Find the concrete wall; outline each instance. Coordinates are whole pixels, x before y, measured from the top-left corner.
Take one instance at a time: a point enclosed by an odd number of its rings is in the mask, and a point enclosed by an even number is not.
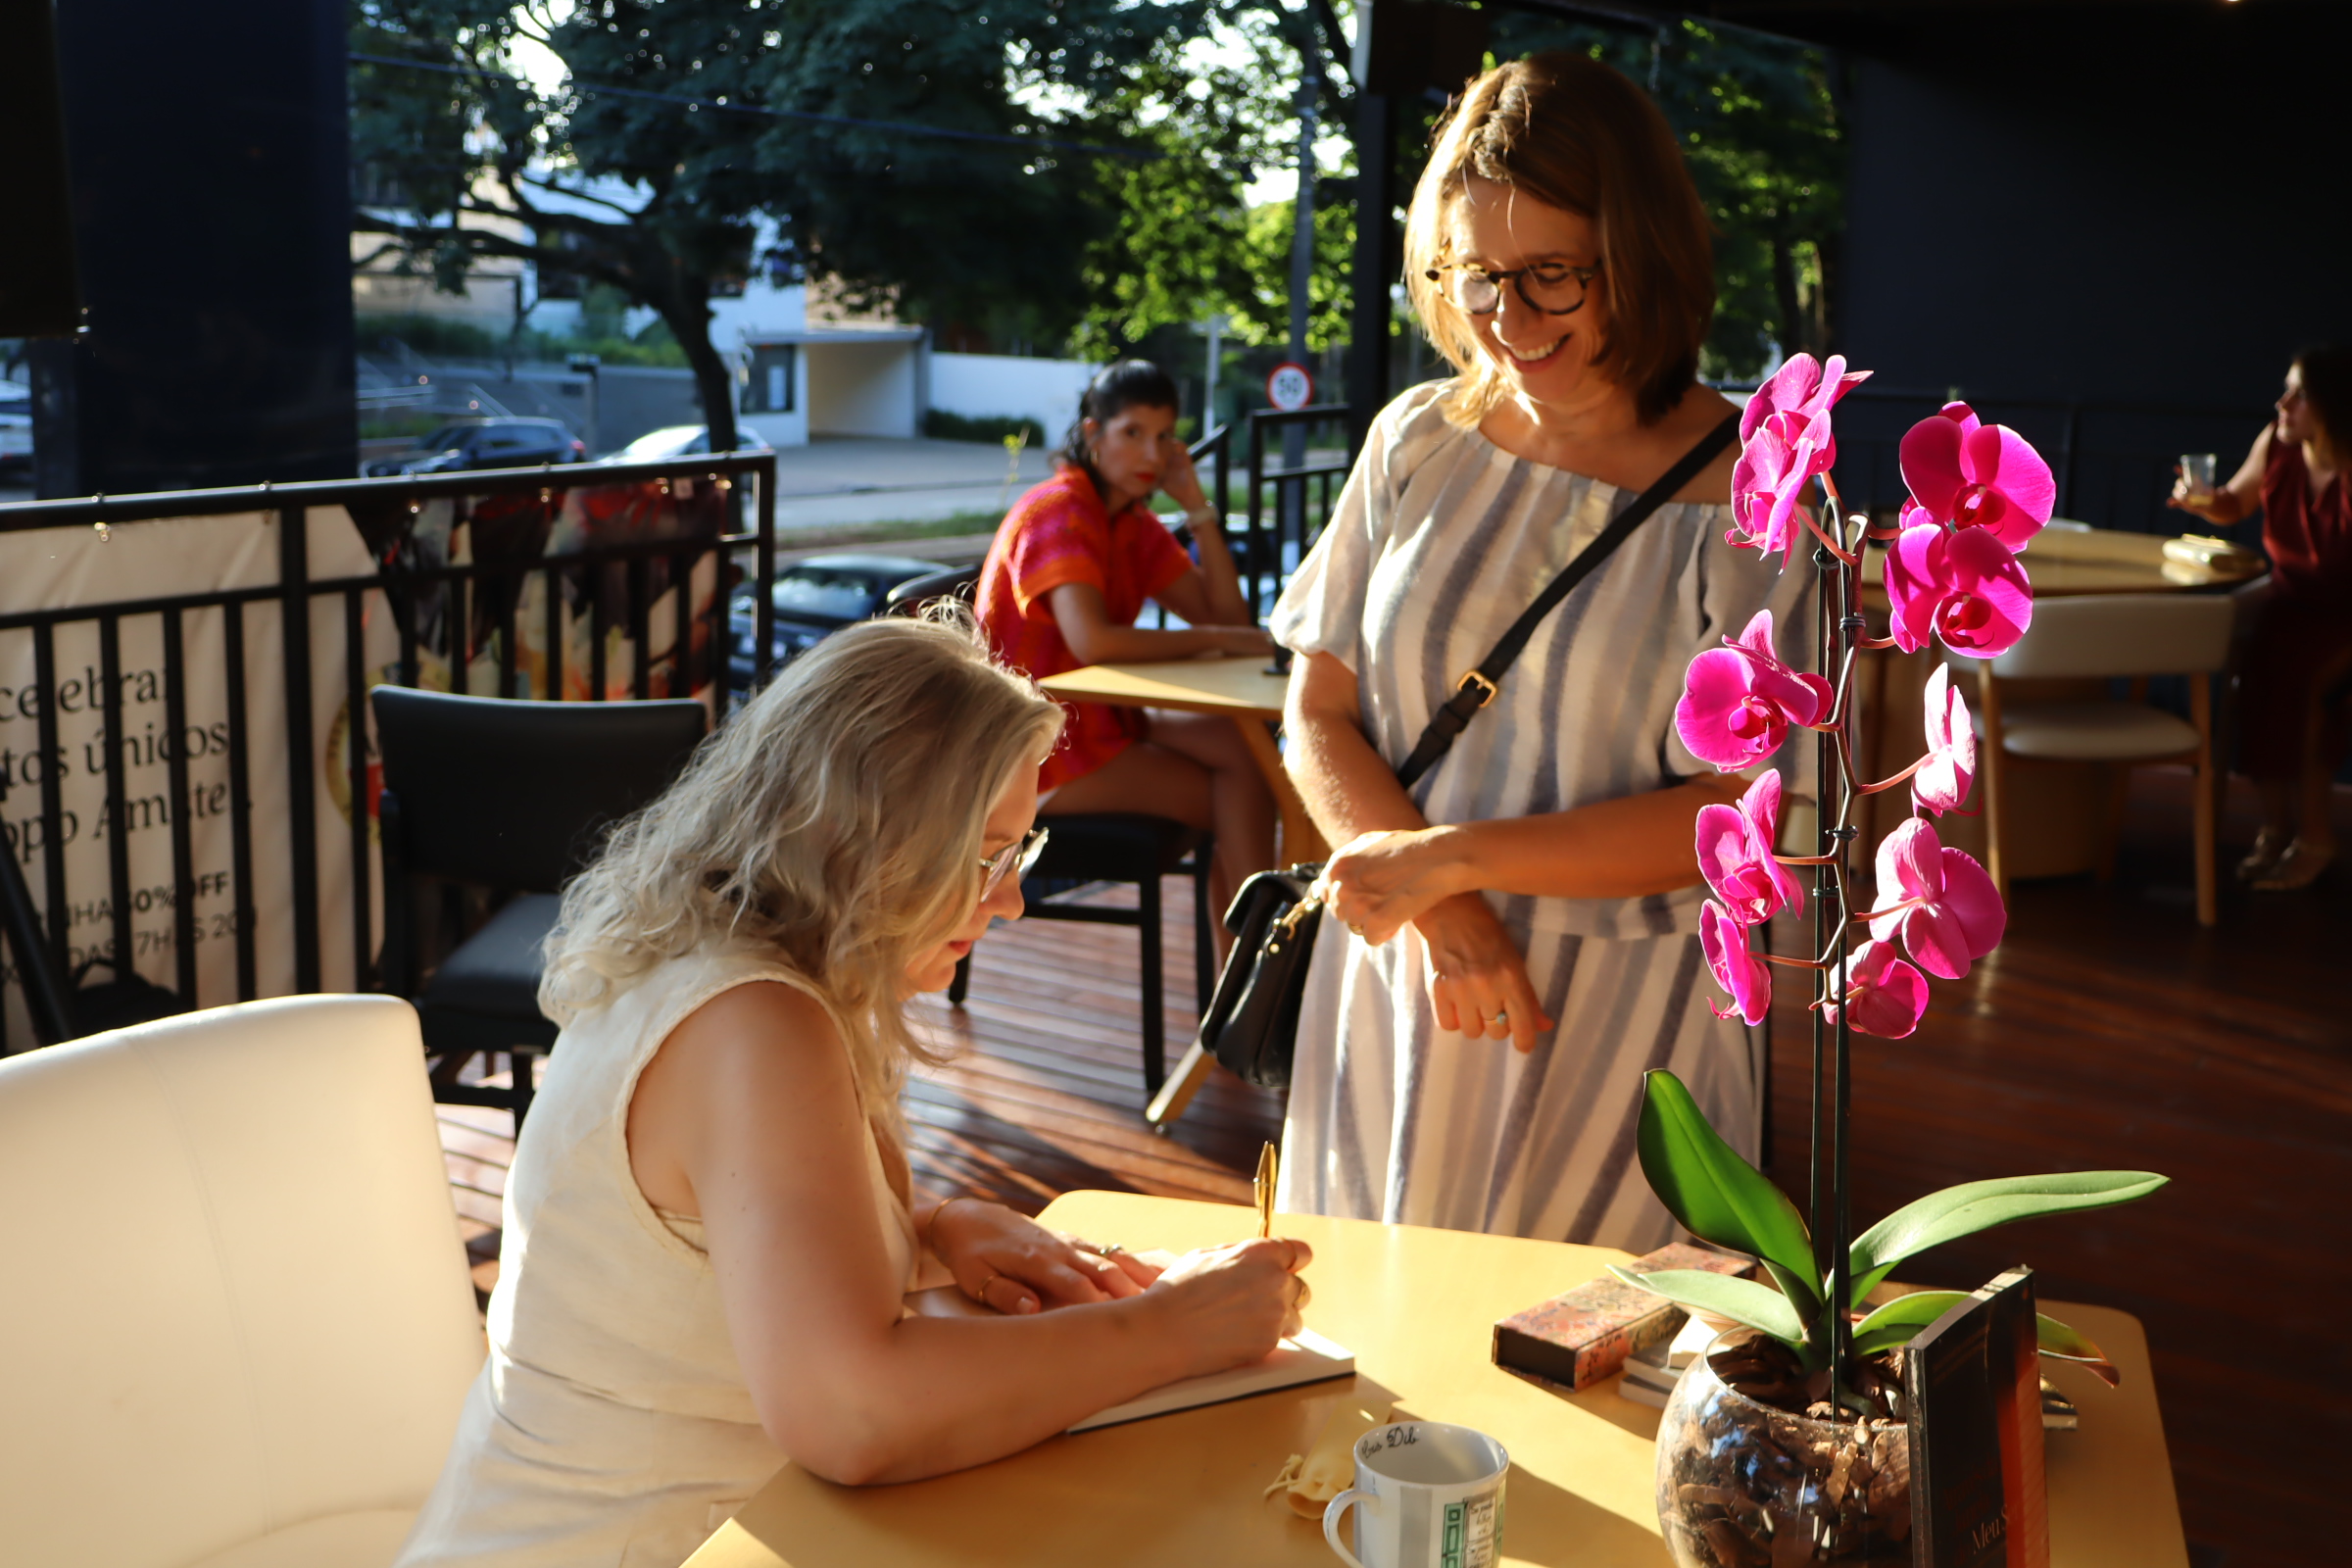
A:
[[[918,433],[917,343],[901,340],[868,344],[828,341],[805,344],[801,358],[807,368],[804,388],[809,435],[850,435],[911,438]]]
[[[1029,417],[1037,420],[1050,441],[1056,441],[1076,417],[1080,397],[1098,368],[1093,365],[1071,361],[938,352],[930,356],[930,407],[969,417]]]

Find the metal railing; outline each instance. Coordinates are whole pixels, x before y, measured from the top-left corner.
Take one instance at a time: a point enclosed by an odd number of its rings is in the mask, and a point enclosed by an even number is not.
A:
[[[714,720],[725,716],[728,605],[737,555],[747,553],[755,592],[759,681],[772,672],[776,541],[772,453],[0,505],[0,535],[166,521],[252,514],[275,530],[274,581],[0,612],[0,660],[30,668],[31,680],[8,690],[8,722],[33,721],[36,747],[0,755],[0,818],[37,902],[52,973],[170,969],[171,987],[187,1006],[252,999],[270,990],[318,991],[329,977],[366,990],[375,968],[373,816],[367,693],[384,665],[371,663],[369,628],[391,621],[396,683],[419,685],[437,658],[452,689],[508,697],[710,695]],[[350,819],[332,885],[350,892],[349,966],[323,948],[321,780]],[[310,560],[311,509],[341,508],[364,540],[373,569],[318,577]],[[256,733],[282,700],[283,812],[258,817],[257,760],[282,737]],[[466,525],[469,559],[434,559],[418,546],[417,519],[445,502],[451,537]],[[559,528],[588,516],[592,500],[638,535],[550,549]],[[265,950],[258,920],[267,846],[272,906],[283,900],[290,955]],[[161,825],[170,830],[169,873],[133,875],[133,837]],[[67,805],[67,776],[103,772],[99,821],[85,824]],[[197,821],[227,817],[226,866],[197,867]],[[200,949],[226,940],[234,949],[226,996],[200,983]],[[219,665],[199,667],[189,653],[191,625],[219,614]],[[85,643],[94,629],[96,664],[60,677],[60,634]],[[125,671],[125,630],[160,643],[160,670]],[[340,684],[342,707],[322,757],[316,717],[326,681]],[[161,698],[163,734],[129,735],[124,709]],[[69,756],[60,716],[96,711],[99,734]],[[85,830],[108,841],[98,886],[88,885],[88,854],[69,854]],[[191,774],[196,759],[220,756],[226,777],[199,785]],[[130,775],[163,763],[163,792],[135,794]],[[37,789],[37,810],[10,810],[11,786]],[[652,626],[665,599],[669,645],[663,661]],[[134,932],[138,915],[169,910],[169,929]],[[567,671],[567,649],[585,631],[585,670]],[[541,627],[522,624],[535,577]],[[23,1047],[0,1012],[0,1052]],[[273,608],[276,637],[247,625]],[[74,925],[96,925],[100,935],[76,944]],[[283,833],[282,871],[266,836]],[[749,524],[738,482],[753,480]],[[315,643],[341,653],[321,669]],[[614,691],[612,658],[628,661]],[[227,907],[200,921],[200,903]]]
[[[1217,515],[1226,521],[1229,540],[1238,544],[1237,558],[1248,600],[1261,618],[1270,612],[1274,599],[1329,517],[1338,488],[1349,468],[1351,457],[1343,444],[1339,457],[1308,452],[1300,462],[1287,462],[1269,451],[1284,445],[1282,437],[1294,431],[1303,434],[1319,424],[1347,426],[1348,405],[1315,405],[1294,411],[1255,410],[1240,421],[1220,426],[1188,448],[1195,463],[1207,476],[1204,486]],[[1242,432],[1243,526],[1237,536],[1232,528],[1236,431]]]

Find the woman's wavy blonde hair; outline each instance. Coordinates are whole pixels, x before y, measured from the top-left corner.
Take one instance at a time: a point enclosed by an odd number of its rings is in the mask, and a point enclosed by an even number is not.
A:
[[[662,962],[718,942],[772,955],[805,979],[842,1032],[868,1118],[898,1145],[897,1093],[909,1062],[936,1060],[904,1021],[908,963],[970,917],[980,895],[984,820],[1001,793],[1023,769],[1035,769],[1058,737],[1062,711],[1027,678],[993,662],[959,607],[922,619],[877,620],[839,630],[800,657],[701,749],[668,791],[618,826],[596,861],[564,889],[560,921],[547,940],[541,1007],[561,1024],[611,1001]]]
[[[1473,427],[1505,394],[1502,377],[1481,348],[1474,324],[1428,272],[1446,259],[1449,209],[1473,176],[1504,184],[1551,206],[1585,215],[1598,229],[1600,276],[1592,287],[1604,296],[1610,319],[1595,367],[1634,395],[1638,416],[1648,425],[1672,409],[1695,379],[1700,346],[1712,320],[1715,293],[1708,221],[1671,128],[1647,95],[1618,72],[1582,54],[1555,51],[1499,66],[1474,79],[1440,123],[1408,213],[1404,241],[1405,282],[1432,344],[1456,368],[1460,380],[1443,410],[1454,424]]]

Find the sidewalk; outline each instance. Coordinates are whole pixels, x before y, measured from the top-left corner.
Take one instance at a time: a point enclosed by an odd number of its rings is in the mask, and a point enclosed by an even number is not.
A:
[[[779,531],[901,521],[927,521],[963,514],[987,515],[989,528],[1018,493],[1048,476],[1049,455],[1034,447],[1022,451],[1016,470],[1002,446],[927,439],[819,437],[807,446],[776,450]]]

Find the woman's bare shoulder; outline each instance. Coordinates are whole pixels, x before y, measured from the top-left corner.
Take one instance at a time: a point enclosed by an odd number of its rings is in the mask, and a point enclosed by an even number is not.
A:
[[[1703,385],[1694,385],[1660,425],[1670,436],[1669,444],[1676,455],[1667,459],[1666,467],[1716,428],[1727,418],[1737,417],[1741,410],[1720,392]],[[1676,493],[1674,502],[1709,505],[1729,505],[1732,478],[1740,451],[1735,440]]]

